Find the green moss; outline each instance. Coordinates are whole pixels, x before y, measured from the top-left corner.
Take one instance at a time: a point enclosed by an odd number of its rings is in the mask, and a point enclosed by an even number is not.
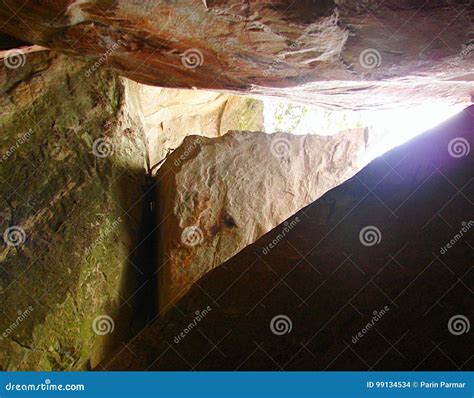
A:
[[[91,359],[98,360],[105,349],[111,349],[116,342],[97,336],[92,329],[92,322],[99,314],[115,315],[120,307],[121,278],[128,261],[127,247],[121,241],[133,244],[136,237],[129,237],[122,226],[110,231],[110,225],[120,217],[136,217],[136,213],[124,216],[122,208],[128,208],[122,197],[125,190],[133,204],[140,198],[143,180],[130,178],[124,186],[122,175],[129,172],[124,166],[132,168],[142,164],[143,143],[131,145],[123,141],[117,123],[122,101],[123,91],[120,79],[110,72],[98,71],[89,78],[85,78],[86,65],[64,57],[51,56],[51,67],[39,74],[43,81],[32,100],[20,101],[25,86],[32,85],[31,81],[25,81],[9,94],[19,102],[0,118],[2,153],[15,148],[0,164],[0,193],[1,233],[10,225],[19,225],[25,229],[27,241],[16,249],[2,247],[3,258],[0,269],[0,300],[4,314],[0,320],[0,332],[7,329],[17,317],[17,312],[31,305],[35,310],[6,338],[0,340],[0,367],[5,369],[32,370],[84,369]],[[92,144],[95,139],[105,136],[112,140],[119,153],[122,145],[127,145],[128,156],[135,162],[113,158],[99,159],[92,154]],[[30,128],[34,132],[18,146],[18,141]],[[140,143],[141,138],[138,134],[130,139]]]
[[[225,116],[221,124],[221,133],[225,133],[229,130],[258,131],[263,131],[263,105],[262,101],[249,98],[239,98],[239,105],[231,107],[232,111],[225,113]]]

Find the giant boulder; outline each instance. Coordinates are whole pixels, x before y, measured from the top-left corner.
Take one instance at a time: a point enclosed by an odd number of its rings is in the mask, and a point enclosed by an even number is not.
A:
[[[221,264],[293,214],[354,174],[361,168],[360,160],[367,147],[367,135],[362,128],[341,132],[333,136],[293,135],[285,133],[267,134],[260,132],[248,132],[232,131],[221,137],[212,139],[196,136],[186,138],[182,146],[170,155],[157,175],[159,187],[159,253],[160,275],[159,290],[161,311],[166,311],[203,275]]]
[[[378,158],[348,181],[329,192],[288,220],[294,226],[281,238],[286,224],[280,225],[203,278],[166,316],[153,322],[122,349],[102,363],[98,369],[131,370],[453,370],[470,370],[473,366],[472,324],[474,320],[473,273],[474,222],[473,147],[474,106],[447,122]]]

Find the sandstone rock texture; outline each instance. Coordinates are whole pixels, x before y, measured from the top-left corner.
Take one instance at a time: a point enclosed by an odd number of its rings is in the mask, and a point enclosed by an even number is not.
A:
[[[264,127],[263,114],[263,102],[257,99],[201,90],[164,89],[151,86],[139,85],[139,97],[148,139],[150,166],[154,170],[159,167],[168,155],[182,144],[184,138],[189,135],[198,135],[208,137],[218,137],[230,130],[262,131]]]
[[[154,322],[128,344],[126,349],[119,350],[97,369],[131,370],[224,370],[468,370],[474,367],[474,348],[472,344],[473,298],[474,196],[474,106],[449,121],[378,158],[351,179],[329,192],[288,220],[293,226],[284,234],[285,224],[280,225],[222,265],[203,277],[167,316]]]
[[[153,274],[157,266],[152,232],[155,218],[150,209],[156,181],[145,175],[153,165],[159,163],[188,135],[194,133],[218,136],[228,129],[248,128],[259,130],[263,128],[263,106],[261,101],[220,93],[150,87],[119,77],[95,64],[88,63],[35,46],[25,47],[13,57],[9,51],[1,53],[0,86],[0,182],[0,231],[3,238],[0,247],[0,296],[1,300],[0,343],[0,369],[19,370],[84,369],[93,367],[120,343],[132,337],[154,313],[156,283]],[[103,335],[101,325],[110,332]]]
[[[138,95],[136,83],[122,80],[109,71],[91,71],[89,64],[49,51],[27,53],[20,64],[0,62],[0,370],[45,370],[88,369],[97,363],[120,342],[128,339],[144,325],[146,303],[152,300],[149,296],[142,302],[146,286],[132,297],[131,293],[142,285],[144,270],[136,270],[135,265],[140,263],[141,250],[133,250],[141,239],[143,205],[139,200],[144,192],[145,143],[144,126],[140,124],[133,98]],[[131,307],[145,309],[132,313]]]
[[[26,1],[20,5],[14,0],[4,0],[0,8],[0,25],[3,32],[17,39],[92,59],[96,63],[113,68],[131,79],[147,84],[166,87],[215,89],[276,96],[333,108],[366,109],[406,106],[436,100],[452,103],[469,103],[473,86],[472,18],[474,7],[470,0],[392,0],[388,1],[370,0],[298,0],[208,0],[203,2],[195,0],[130,2],[126,0]]]
[[[231,131],[221,137],[212,139],[198,136],[187,137],[182,145],[168,157],[157,176],[159,187],[160,262],[159,305],[162,312],[166,312],[203,275],[221,264],[305,206],[355,174],[361,167],[359,161],[366,148],[366,138],[363,128],[341,132],[333,136],[320,136],[312,135],[298,136],[285,133],[267,134],[260,132]]]

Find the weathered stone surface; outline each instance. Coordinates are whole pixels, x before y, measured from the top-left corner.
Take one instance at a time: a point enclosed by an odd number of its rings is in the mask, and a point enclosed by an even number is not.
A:
[[[1,184],[0,231],[2,235],[9,227],[16,226],[23,230],[26,241],[18,247],[9,246],[4,239],[0,248],[0,291],[2,316],[0,326],[0,367],[6,369],[77,369],[95,365],[120,342],[129,339],[154,312],[154,272],[157,266],[152,250],[154,235],[145,231],[155,219],[147,212],[154,193],[145,176],[145,169],[159,162],[190,133],[201,133],[216,136],[223,134],[223,129],[245,127],[259,129],[263,127],[262,103],[257,100],[225,94],[146,87],[80,61],[32,45],[16,58],[4,58],[0,72],[1,107],[0,112],[1,143],[0,174]],[[115,332],[103,338],[93,333],[93,320],[102,315],[111,316]],[[102,150],[104,157],[95,156]]]
[[[203,275],[221,264],[293,214],[354,174],[362,167],[359,161],[366,148],[367,142],[363,129],[342,132],[333,136],[320,136],[312,135],[298,136],[284,133],[268,134],[257,132],[231,131],[222,137],[211,139],[198,136],[187,137],[182,145],[170,155],[158,173],[159,188],[160,262],[161,272],[159,288],[161,310],[166,311]]]
[[[230,130],[263,131],[263,104],[261,100],[221,93],[199,90],[164,89],[149,86],[139,85],[139,96],[148,138],[150,162],[150,167],[159,166],[168,154],[180,146],[186,136],[191,135],[199,135],[207,137],[218,137]]]
[[[436,100],[452,103],[469,103],[473,86],[472,18],[474,7],[470,0],[393,0],[389,1],[325,0],[290,0],[222,0],[165,2],[157,0],[142,2],[100,0],[86,1],[27,1],[20,5],[14,0],[4,0],[0,8],[0,26],[4,32],[20,39],[92,59],[99,64],[108,66],[139,82],[166,87],[216,89],[271,95],[334,108],[389,108],[401,105],[406,106]]]
[[[133,264],[139,264],[140,249],[132,251],[141,239],[143,204],[139,201],[145,189],[144,166],[144,129],[133,105],[138,84],[124,81],[108,71],[91,72],[88,65],[66,56],[43,51],[26,55],[24,66],[12,67],[2,62],[0,67],[0,231],[2,238],[0,245],[0,370],[23,370],[82,369],[93,366],[120,342],[129,339],[143,325],[150,297],[139,303],[146,288],[130,296],[143,282]],[[101,337],[93,331],[94,320],[103,315],[111,316],[114,327],[113,333]],[[144,308],[131,314],[130,308]]]
[[[281,239],[284,225],[280,225],[224,264],[203,277],[167,316],[154,322],[128,344],[127,349],[119,350],[98,368],[124,369],[267,370],[337,370],[468,370],[473,368],[472,323],[474,319],[473,275],[474,187],[474,106],[444,124],[375,160],[353,178],[329,192],[296,215],[301,220]],[[471,331],[467,334],[467,324],[459,315],[471,322]],[[272,318],[281,320],[271,328]],[[279,241],[268,253],[269,244]]]

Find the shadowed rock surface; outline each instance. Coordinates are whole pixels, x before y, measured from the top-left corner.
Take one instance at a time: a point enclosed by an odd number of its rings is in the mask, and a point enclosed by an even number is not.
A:
[[[89,66],[82,61],[49,51],[28,54],[23,67],[13,68],[0,64],[0,124],[0,231],[3,238],[0,242],[0,367],[6,370],[43,370],[84,369],[98,363],[108,351],[116,347],[116,342],[130,339],[144,324],[150,306],[141,302],[146,286],[132,297],[132,293],[143,284],[144,269],[136,269],[134,264],[143,264],[140,250],[134,250],[141,237],[143,204],[139,199],[144,195],[145,135],[133,101],[137,84],[118,77],[109,71],[103,70],[88,75]],[[94,332],[94,321],[104,314],[115,318],[115,335],[103,337]],[[134,312],[130,309],[139,302],[142,310]],[[15,234],[7,234],[8,228],[14,228]]]
[[[263,122],[261,101],[221,93],[148,87],[118,76],[109,70],[98,70],[78,59],[35,48],[14,66],[7,62],[0,63],[0,233],[0,337],[0,369],[17,370],[84,369],[97,364],[118,342],[127,341],[154,315],[156,283],[154,273],[157,267],[153,229],[155,218],[150,211],[150,203],[154,201],[154,180],[145,175],[152,163],[160,161],[189,134],[202,132],[206,126],[208,135],[219,136],[225,128],[239,128],[244,125],[261,129]],[[114,329],[112,335],[101,336],[94,326],[101,320]],[[9,245],[6,230],[15,227],[19,246]]]
[[[367,370],[466,370],[474,368],[472,332],[456,335],[450,320],[459,313],[472,321],[474,315],[473,218],[474,178],[474,106],[444,124],[377,159],[351,179],[296,214],[300,221],[282,238],[282,224],[221,266],[204,276],[166,317],[156,320],[98,368],[130,370],[213,369],[318,370],[322,369]],[[273,326],[278,335],[271,331],[271,319],[283,315],[289,318]],[[446,252],[446,246],[463,228],[467,230]]]
[[[26,1],[20,5],[16,0],[4,0],[0,8],[0,30],[18,39],[91,59],[101,65],[113,68],[128,77],[142,83],[167,87],[231,90],[254,94],[267,94],[333,108],[389,108],[400,105],[407,106],[435,99],[452,103],[470,103],[473,77],[472,33],[474,4],[469,0],[387,0],[324,0],[207,0],[203,2],[196,0],[131,2],[127,0]]]

